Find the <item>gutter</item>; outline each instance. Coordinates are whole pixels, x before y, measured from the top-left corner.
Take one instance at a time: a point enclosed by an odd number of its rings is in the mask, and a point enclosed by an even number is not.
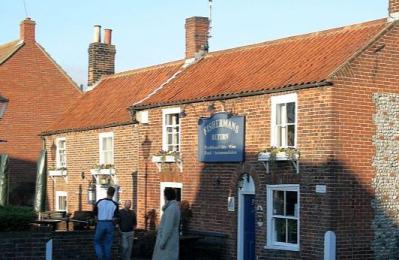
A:
[[[45,131],[40,133],[39,136],[42,137],[58,134],[62,134],[72,132],[81,132],[85,131],[101,129],[115,127],[119,126],[123,126],[133,124],[131,121],[127,121],[129,122],[124,122],[112,123],[104,125],[96,126],[92,126],[80,128],[72,128],[64,129],[49,131]]]

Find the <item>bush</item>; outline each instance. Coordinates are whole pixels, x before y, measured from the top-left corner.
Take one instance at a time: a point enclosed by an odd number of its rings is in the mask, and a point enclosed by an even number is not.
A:
[[[36,215],[32,207],[7,206],[3,207],[0,206],[0,231],[22,231],[30,229],[30,224],[36,219]]]

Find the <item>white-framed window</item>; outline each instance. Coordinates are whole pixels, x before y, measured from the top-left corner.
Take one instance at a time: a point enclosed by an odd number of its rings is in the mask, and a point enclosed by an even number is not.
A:
[[[114,164],[114,137],[113,132],[108,132],[104,133],[100,133],[99,136],[99,150],[100,156],[99,160],[100,164]]]
[[[266,248],[271,249],[275,249],[295,251],[299,251],[300,225],[300,199],[299,184],[287,184],[285,185],[267,185],[267,241]]]
[[[164,109],[162,110],[163,126],[163,145],[162,147],[164,151],[174,151],[178,152],[180,149],[180,119],[179,117],[180,109],[179,107],[177,108],[172,108]]]
[[[297,99],[297,95],[295,92],[290,94],[283,95],[277,96],[271,96],[271,103],[272,104],[271,111],[271,145],[278,147],[296,147],[297,141],[297,108],[298,104]]]
[[[66,168],[67,164],[66,157],[66,139],[64,138],[57,138],[56,141],[56,168]]]
[[[56,191],[56,211],[67,211],[67,192],[63,191]]]

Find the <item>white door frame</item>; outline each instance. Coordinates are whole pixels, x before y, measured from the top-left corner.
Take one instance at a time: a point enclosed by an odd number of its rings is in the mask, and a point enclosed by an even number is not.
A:
[[[181,190],[181,197],[183,197],[183,187],[182,183],[174,182],[160,182],[160,217],[161,217],[163,213],[162,208],[164,206],[165,202],[163,192],[166,187],[176,188],[180,188]]]
[[[255,186],[253,178],[249,175],[247,174],[243,174],[239,182],[239,186],[237,194],[238,194],[238,214],[237,241],[237,259],[239,260],[243,260],[244,256],[244,238],[243,240],[244,232],[244,214],[243,210],[244,206],[244,201],[243,197],[245,194],[254,195],[255,195]]]

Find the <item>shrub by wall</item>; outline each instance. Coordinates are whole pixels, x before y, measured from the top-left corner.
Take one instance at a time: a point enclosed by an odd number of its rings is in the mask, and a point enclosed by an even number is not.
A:
[[[0,207],[0,232],[7,231],[21,231],[30,229],[30,224],[36,217],[35,213],[32,208],[28,207],[6,206],[4,207]]]

